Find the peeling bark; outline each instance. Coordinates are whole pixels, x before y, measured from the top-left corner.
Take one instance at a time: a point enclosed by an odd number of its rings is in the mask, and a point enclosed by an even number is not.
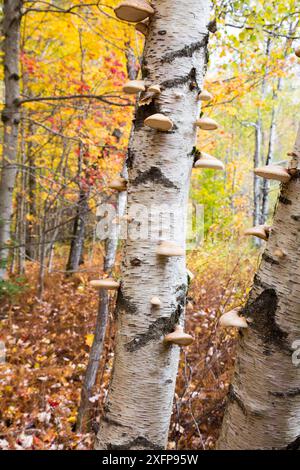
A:
[[[163,334],[171,332],[178,321],[183,325],[187,276],[184,256],[161,260],[156,254],[157,243],[161,236],[156,218],[150,218],[152,237],[128,238],[124,246],[122,269],[122,282],[117,303],[117,331],[114,367],[109,391],[95,446],[96,449],[162,449],[166,446],[179,358],[179,346],[165,346]],[[162,92],[151,104],[137,108],[127,162],[129,173],[128,196],[128,214],[136,203],[150,210],[154,207],[158,210],[162,204],[167,204],[174,213],[170,231],[175,233],[174,240],[178,245],[185,246],[185,224],[190,175],[193,163],[192,150],[195,146],[196,134],[195,120],[199,117],[200,103],[197,99],[198,89],[202,88],[203,75],[206,71],[209,12],[209,3],[205,0],[187,0],[183,3],[179,0],[159,0],[154,3],[155,14],[151,20],[149,33],[147,37],[142,67],[143,78],[147,84],[160,84]],[[144,119],[157,111],[173,119],[174,126],[171,132],[158,132],[144,126]],[[149,299],[158,295],[162,303],[161,309],[153,309]],[[129,227],[129,236],[136,227],[134,221]]]
[[[250,321],[248,329],[240,333],[239,348],[237,354],[236,367],[218,446],[219,449],[239,450],[244,449],[298,449],[300,429],[300,369],[292,361],[292,343],[300,337],[300,303],[299,298],[300,288],[299,251],[300,225],[298,216],[300,212],[299,171],[289,183],[282,186],[275,211],[272,231],[250,294],[247,304],[241,313]],[[299,129],[294,154],[300,159],[300,127]],[[279,248],[284,251],[285,256],[281,258],[276,257],[275,250]]]

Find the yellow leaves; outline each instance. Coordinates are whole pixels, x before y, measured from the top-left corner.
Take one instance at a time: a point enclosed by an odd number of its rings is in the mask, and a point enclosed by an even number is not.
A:
[[[87,334],[85,337],[85,344],[90,347],[91,347],[94,339],[94,334]]]

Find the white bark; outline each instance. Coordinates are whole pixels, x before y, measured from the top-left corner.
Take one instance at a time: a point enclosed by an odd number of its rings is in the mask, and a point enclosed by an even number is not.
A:
[[[3,46],[4,56],[4,69],[5,99],[4,108],[2,112],[2,118],[4,129],[2,164],[0,187],[0,279],[5,277],[8,252],[5,248],[10,239],[10,228],[13,206],[13,193],[16,176],[16,164],[18,144],[18,132],[20,117],[19,108],[17,102],[19,98],[19,47],[20,29],[22,0],[5,0],[3,11],[3,28],[4,42]]]
[[[184,257],[177,257],[161,261],[156,254],[158,235],[155,240],[153,236],[149,240],[146,235],[139,239],[127,239],[123,255],[122,280],[117,306],[117,333],[114,368],[109,392],[95,447],[99,449],[161,449],[166,446],[179,358],[179,346],[164,346],[163,336],[172,331],[177,322],[183,324],[187,277]],[[142,72],[146,84],[160,84],[163,93],[149,105],[139,108],[135,117],[132,142],[129,149],[128,167],[129,173],[128,198],[128,213],[132,211],[135,204],[140,204],[150,211],[151,207],[159,208],[161,204],[166,204],[176,212],[171,228],[175,233],[174,242],[185,247],[185,223],[190,175],[193,163],[193,149],[196,137],[195,121],[199,117],[200,103],[197,99],[197,92],[201,89],[206,62],[206,51],[208,38],[209,4],[208,0],[185,0],[159,0],[154,3],[155,13],[151,21],[149,34],[146,41]],[[143,125],[144,118],[158,112],[170,117],[174,123],[174,129],[166,133],[155,131]],[[157,295],[163,303],[160,309],[151,308],[150,299]],[[129,225],[132,236],[137,225],[136,221]],[[152,230],[157,223],[152,217]],[[145,220],[141,219],[141,226],[145,228]],[[164,235],[165,239],[171,239],[171,235]]]
[[[272,231],[251,291],[247,304],[241,313],[252,321],[248,330],[241,332],[234,379],[230,389],[228,404],[218,445],[218,449],[300,449],[300,367],[293,363],[293,342],[300,339],[300,303],[299,298],[300,286],[299,252],[300,212],[299,171],[288,184],[283,185],[276,207]],[[299,162],[300,154],[300,127],[294,152]],[[282,250],[286,255],[281,258],[276,256],[276,249]]]

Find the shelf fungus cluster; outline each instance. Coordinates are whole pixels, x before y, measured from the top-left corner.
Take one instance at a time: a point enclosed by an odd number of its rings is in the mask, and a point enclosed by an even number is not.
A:
[[[283,167],[276,165],[268,165],[266,166],[265,166],[254,169],[254,173],[258,176],[262,177],[266,179],[274,180],[279,181],[283,183],[287,183],[291,178],[291,176],[287,168],[281,168]]]
[[[168,344],[174,344],[180,346],[187,346],[191,344],[194,340],[194,338],[190,335],[184,332],[183,327],[182,327],[178,325],[175,329],[174,332],[167,334],[164,338],[164,342]]]
[[[244,235],[249,236],[254,236],[266,241],[268,240],[270,234],[271,228],[270,226],[264,225],[259,225],[245,230]]]
[[[103,278],[105,279],[92,280],[90,281],[90,285],[93,287],[98,289],[115,290],[119,289],[120,283],[112,278]]]
[[[214,169],[215,170],[224,170],[225,168],[223,162],[222,162],[215,157],[203,152],[201,152],[199,157],[194,164],[194,168]]]
[[[226,327],[244,328],[248,328],[248,324],[245,318],[241,316],[237,313],[240,311],[236,308],[222,315],[220,319],[220,325]]]
[[[150,17],[154,14],[154,10],[149,2],[145,0],[126,0],[128,1],[123,1],[118,4],[114,11],[117,17],[121,20],[129,22],[136,23],[141,22]]]

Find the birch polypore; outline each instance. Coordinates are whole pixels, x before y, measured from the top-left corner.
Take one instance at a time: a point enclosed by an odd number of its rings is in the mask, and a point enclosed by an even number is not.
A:
[[[145,82],[141,80],[134,80],[127,82],[122,88],[124,93],[129,94],[137,94],[145,90]]]
[[[160,307],[162,304],[161,299],[160,301],[159,297],[155,296],[151,298],[151,305],[155,306],[156,307]]]
[[[296,49],[295,47],[295,55],[298,57],[300,57],[300,46],[299,45]]]
[[[130,22],[140,22],[145,19],[152,15],[153,15],[154,11],[149,2],[145,0],[128,0],[120,3],[114,10],[117,17],[122,20]]]
[[[223,162],[222,162],[216,158],[210,156],[208,157],[202,157],[195,162],[194,164],[194,168],[212,169],[219,170],[224,170],[225,168]]]
[[[266,241],[267,239],[268,241],[270,231],[270,227],[265,225],[260,225],[245,230],[244,233],[244,235],[249,236],[254,236]]]
[[[116,290],[119,288],[120,284],[117,280],[116,282],[113,278],[107,278],[103,279],[89,281],[91,286],[96,288]]]
[[[148,30],[149,20],[147,17],[146,19],[141,22],[140,22],[135,25],[135,29],[141,33],[145,36],[148,34]]]
[[[172,242],[167,241],[163,241],[161,242],[160,242],[156,250],[157,255],[164,257],[172,257],[185,256],[185,250],[176,244]]]
[[[199,100],[204,101],[208,101],[212,100],[213,96],[211,93],[204,89],[198,96]]]
[[[117,178],[114,180],[109,184],[109,188],[120,192],[128,190],[127,189],[127,180],[124,178],[120,178],[122,177],[118,178]]]
[[[244,328],[248,328],[248,324],[245,318],[239,315],[239,311],[238,309],[234,309],[222,315],[219,322],[221,326],[228,327]]]
[[[229,391],[227,408],[218,445],[219,449],[245,450],[250,449],[299,449],[300,383],[300,368],[293,364],[294,342],[300,338],[300,285],[299,252],[300,208],[299,171],[282,189],[277,202],[271,233],[257,273],[246,306],[239,312],[250,322],[248,330],[241,330],[234,377]],[[283,247],[287,257],[280,260],[273,254],[278,247]],[[294,153],[300,157],[300,127]]]
[[[196,120],[196,126],[203,130],[214,130],[218,128],[219,127],[217,122],[214,119],[206,117],[203,117]]]
[[[186,346],[191,344],[194,340],[194,338],[190,335],[184,332],[183,327],[181,326],[176,326],[175,331],[171,333],[170,333],[164,337],[164,342],[174,344],[180,346]]]
[[[172,120],[162,114],[158,113],[155,114],[150,116],[146,118],[144,122],[145,126],[149,127],[156,130],[165,131],[170,131],[173,127],[173,125]]]
[[[283,168],[277,165],[267,165],[267,166],[256,168],[253,172],[258,176],[268,179],[276,180],[281,182],[286,183],[290,180],[291,176],[286,168]]]
[[[96,449],[162,449],[166,446],[179,357],[179,348],[167,346],[163,340],[164,336],[172,332],[177,324],[183,325],[187,279],[184,255],[166,258],[157,255],[156,250],[160,239],[173,241],[176,245],[185,248],[186,218],[190,175],[192,169],[197,128],[194,124],[200,112],[201,102],[196,98],[201,89],[206,65],[206,51],[208,39],[209,3],[205,0],[171,0],[158,0],[153,3],[155,11],[149,26],[142,66],[142,77],[150,84],[160,84],[162,91],[149,105],[137,107],[134,123],[132,139],[128,152],[129,187],[128,198],[128,214],[138,204],[149,216],[141,218],[141,224],[145,219],[151,230],[151,236],[138,236],[134,230],[138,222],[136,214],[134,224],[130,224],[129,236],[124,242],[122,269],[122,282],[117,302],[116,345],[112,378],[105,407],[105,414],[101,420],[96,445]],[[144,119],[157,113],[167,116],[175,125],[169,133],[158,132],[144,125]],[[165,203],[166,213],[170,214],[167,234],[161,235],[158,214]],[[154,309],[149,300],[158,293],[163,307]]]

